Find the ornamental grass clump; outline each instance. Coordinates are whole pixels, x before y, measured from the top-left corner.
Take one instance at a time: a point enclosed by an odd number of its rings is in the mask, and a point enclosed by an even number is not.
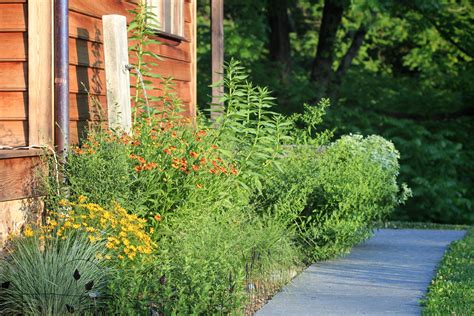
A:
[[[76,231],[67,238],[52,237],[43,239],[34,229],[28,228],[25,233],[26,236],[15,236],[11,241],[4,260],[0,263],[0,310],[2,315],[65,315],[70,313],[85,314],[92,314],[101,310],[104,306],[108,269],[98,257],[103,253],[104,243],[90,243],[85,232]]]

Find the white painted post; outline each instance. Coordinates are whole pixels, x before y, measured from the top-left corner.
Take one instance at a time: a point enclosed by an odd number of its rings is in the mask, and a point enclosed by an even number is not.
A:
[[[132,124],[131,109],[130,86],[130,75],[125,66],[129,64],[128,53],[127,25],[125,16],[117,15],[103,15],[104,49],[106,79],[107,101],[109,128],[116,130],[121,130],[130,133]]]

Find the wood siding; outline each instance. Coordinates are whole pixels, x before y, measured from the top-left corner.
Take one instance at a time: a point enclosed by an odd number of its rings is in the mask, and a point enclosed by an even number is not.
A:
[[[28,144],[28,99],[27,95],[28,81],[28,67],[27,58],[28,54],[27,45],[27,1],[12,1],[0,0],[0,145],[17,146],[23,146]]]
[[[79,0],[70,0],[69,24],[70,66],[70,98],[71,142],[77,143],[79,138],[87,131],[87,127],[102,119],[107,119],[106,90],[106,79],[104,63],[102,15],[117,14],[126,16],[128,24],[132,19],[132,15],[128,11],[135,7],[134,1],[105,0],[101,1]],[[157,37],[162,44],[150,46],[150,49],[162,57],[155,71],[165,77],[173,77],[177,94],[182,100],[185,105],[185,115],[194,115],[194,90],[195,78],[193,69],[194,57],[194,36],[193,3],[189,0],[183,0],[185,8],[184,18],[185,22],[184,33],[185,41],[181,41]],[[155,86],[159,86],[161,82],[157,80],[152,80]],[[150,95],[159,95],[159,91],[154,91]],[[134,58],[132,54],[129,61],[134,62]]]
[[[0,145],[17,146],[31,145],[31,141],[41,143],[46,143],[40,139],[44,130],[52,128],[52,122],[46,120],[51,114],[29,105],[35,98],[31,98],[31,91],[36,91],[36,100],[44,106],[47,102],[42,98],[39,85],[27,75],[30,66],[30,75],[34,74],[31,67],[40,67],[37,73],[52,76],[51,71],[45,72],[48,65],[44,63],[45,56],[38,56],[37,65],[29,64],[28,37],[28,15],[28,7],[33,3],[26,0],[0,0]],[[135,7],[134,0],[69,0],[70,90],[70,124],[71,142],[76,143],[88,128],[97,124],[104,125],[107,116],[106,85],[101,16],[109,14],[125,15],[129,23],[133,16],[127,11]],[[184,14],[184,41],[158,37],[162,44],[152,46],[151,50],[162,57],[155,71],[165,77],[173,77],[177,94],[183,100],[185,115],[195,115],[196,72],[195,44],[195,0],[183,0],[185,9]],[[39,195],[33,178],[41,169],[41,151],[30,151],[0,151],[0,202],[26,198]],[[30,53],[41,47],[36,41]],[[37,135],[29,128],[33,124]],[[154,80],[156,87],[160,84],[159,80]],[[36,120],[31,118],[41,117],[45,118]]]

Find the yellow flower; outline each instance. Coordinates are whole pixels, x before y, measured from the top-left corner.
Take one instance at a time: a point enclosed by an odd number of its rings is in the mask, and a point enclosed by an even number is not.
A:
[[[24,230],[24,236],[28,237],[32,237],[34,236],[34,232],[33,231],[29,225],[27,225]]]
[[[85,202],[87,198],[85,196],[81,195],[78,197],[78,202],[80,203],[84,203]]]

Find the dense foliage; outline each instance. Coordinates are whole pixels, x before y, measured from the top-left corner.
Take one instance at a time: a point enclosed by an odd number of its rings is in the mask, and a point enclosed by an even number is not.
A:
[[[271,111],[275,100],[267,89],[252,84],[239,62],[231,61],[227,67],[223,84],[225,111],[216,122],[209,122],[202,116],[193,122],[180,116],[182,105],[166,80],[160,97],[146,99],[143,90],[134,97],[133,127],[130,133],[120,130],[105,130],[99,126],[90,130],[79,146],[72,148],[66,168],[57,168],[54,159],[45,185],[50,194],[46,197],[47,216],[41,224],[26,227],[22,236],[13,236],[5,258],[0,265],[0,307],[15,314],[53,315],[78,312],[82,314],[145,315],[245,314],[256,310],[256,305],[293,277],[305,263],[338,255],[369,236],[375,225],[386,218],[410,193],[406,186],[397,184],[399,154],[392,143],[378,136],[348,135],[332,142],[332,132],[322,129],[322,120],[329,103],[324,99],[316,106],[307,106],[304,113],[287,116]],[[135,69],[140,70],[148,41],[142,26],[149,17],[140,5],[130,29],[137,44],[134,48],[138,62]],[[144,70],[144,91],[149,87],[149,78],[155,75]]]
[[[266,89],[250,84],[239,63],[232,61],[227,70],[225,84],[226,111],[218,123],[208,123],[204,117],[193,126],[176,114],[182,104],[168,101],[174,98],[172,92],[166,93],[156,108],[137,107],[136,119],[131,134],[101,129],[92,130],[79,147],[73,148],[65,174],[69,184],[58,191],[54,168],[51,174],[48,218],[42,226],[27,228],[23,237],[15,237],[2,268],[7,272],[2,274],[1,304],[14,312],[50,315],[72,310],[95,313],[126,314],[162,313],[199,314],[241,313],[255,309],[253,303],[264,298],[293,277],[305,262],[333,257],[369,236],[375,224],[385,219],[396,206],[406,198],[407,192],[397,184],[398,153],[391,143],[378,136],[363,137],[358,135],[346,136],[334,142],[330,141],[331,133],[319,127],[328,104],[325,100],[316,107],[308,107],[306,114],[287,117],[270,111],[273,100]],[[24,279],[34,289],[46,282],[61,283],[61,287],[52,286],[45,294],[41,288],[33,292],[20,286]],[[47,258],[44,269],[34,269],[32,255]],[[43,297],[48,298],[40,305],[36,302]]]
[[[423,310],[423,315],[469,315],[473,313],[474,303],[474,229],[470,228],[463,239],[455,242],[451,245],[439,267],[436,275],[429,289],[427,297],[424,301],[425,306]]]
[[[303,112],[302,103],[329,96],[333,105],[328,111],[326,126],[334,129],[337,136],[349,133],[378,134],[393,141],[401,153],[401,177],[413,190],[414,198],[395,213],[395,218],[450,223],[474,223],[473,161],[474,144],[470,136],[473,132],[474,72],[473,57],[474,37],[472,26],[474,22],[474,9],[470,1],[435,0],[429,1],[326,0],[240,1],[228,0],[225,4],[225,47],[226,59],[237,58],[249,69],[255,81],[267,85],[278,98],[273,110],[283,113]],[[199,29],[198,64],[200,106],[205,107],[210,93],[207,86],[210,82],[209,9],[207,1],[198,6]],[[324,19],[325,15],[338,23],[331,25]]]

